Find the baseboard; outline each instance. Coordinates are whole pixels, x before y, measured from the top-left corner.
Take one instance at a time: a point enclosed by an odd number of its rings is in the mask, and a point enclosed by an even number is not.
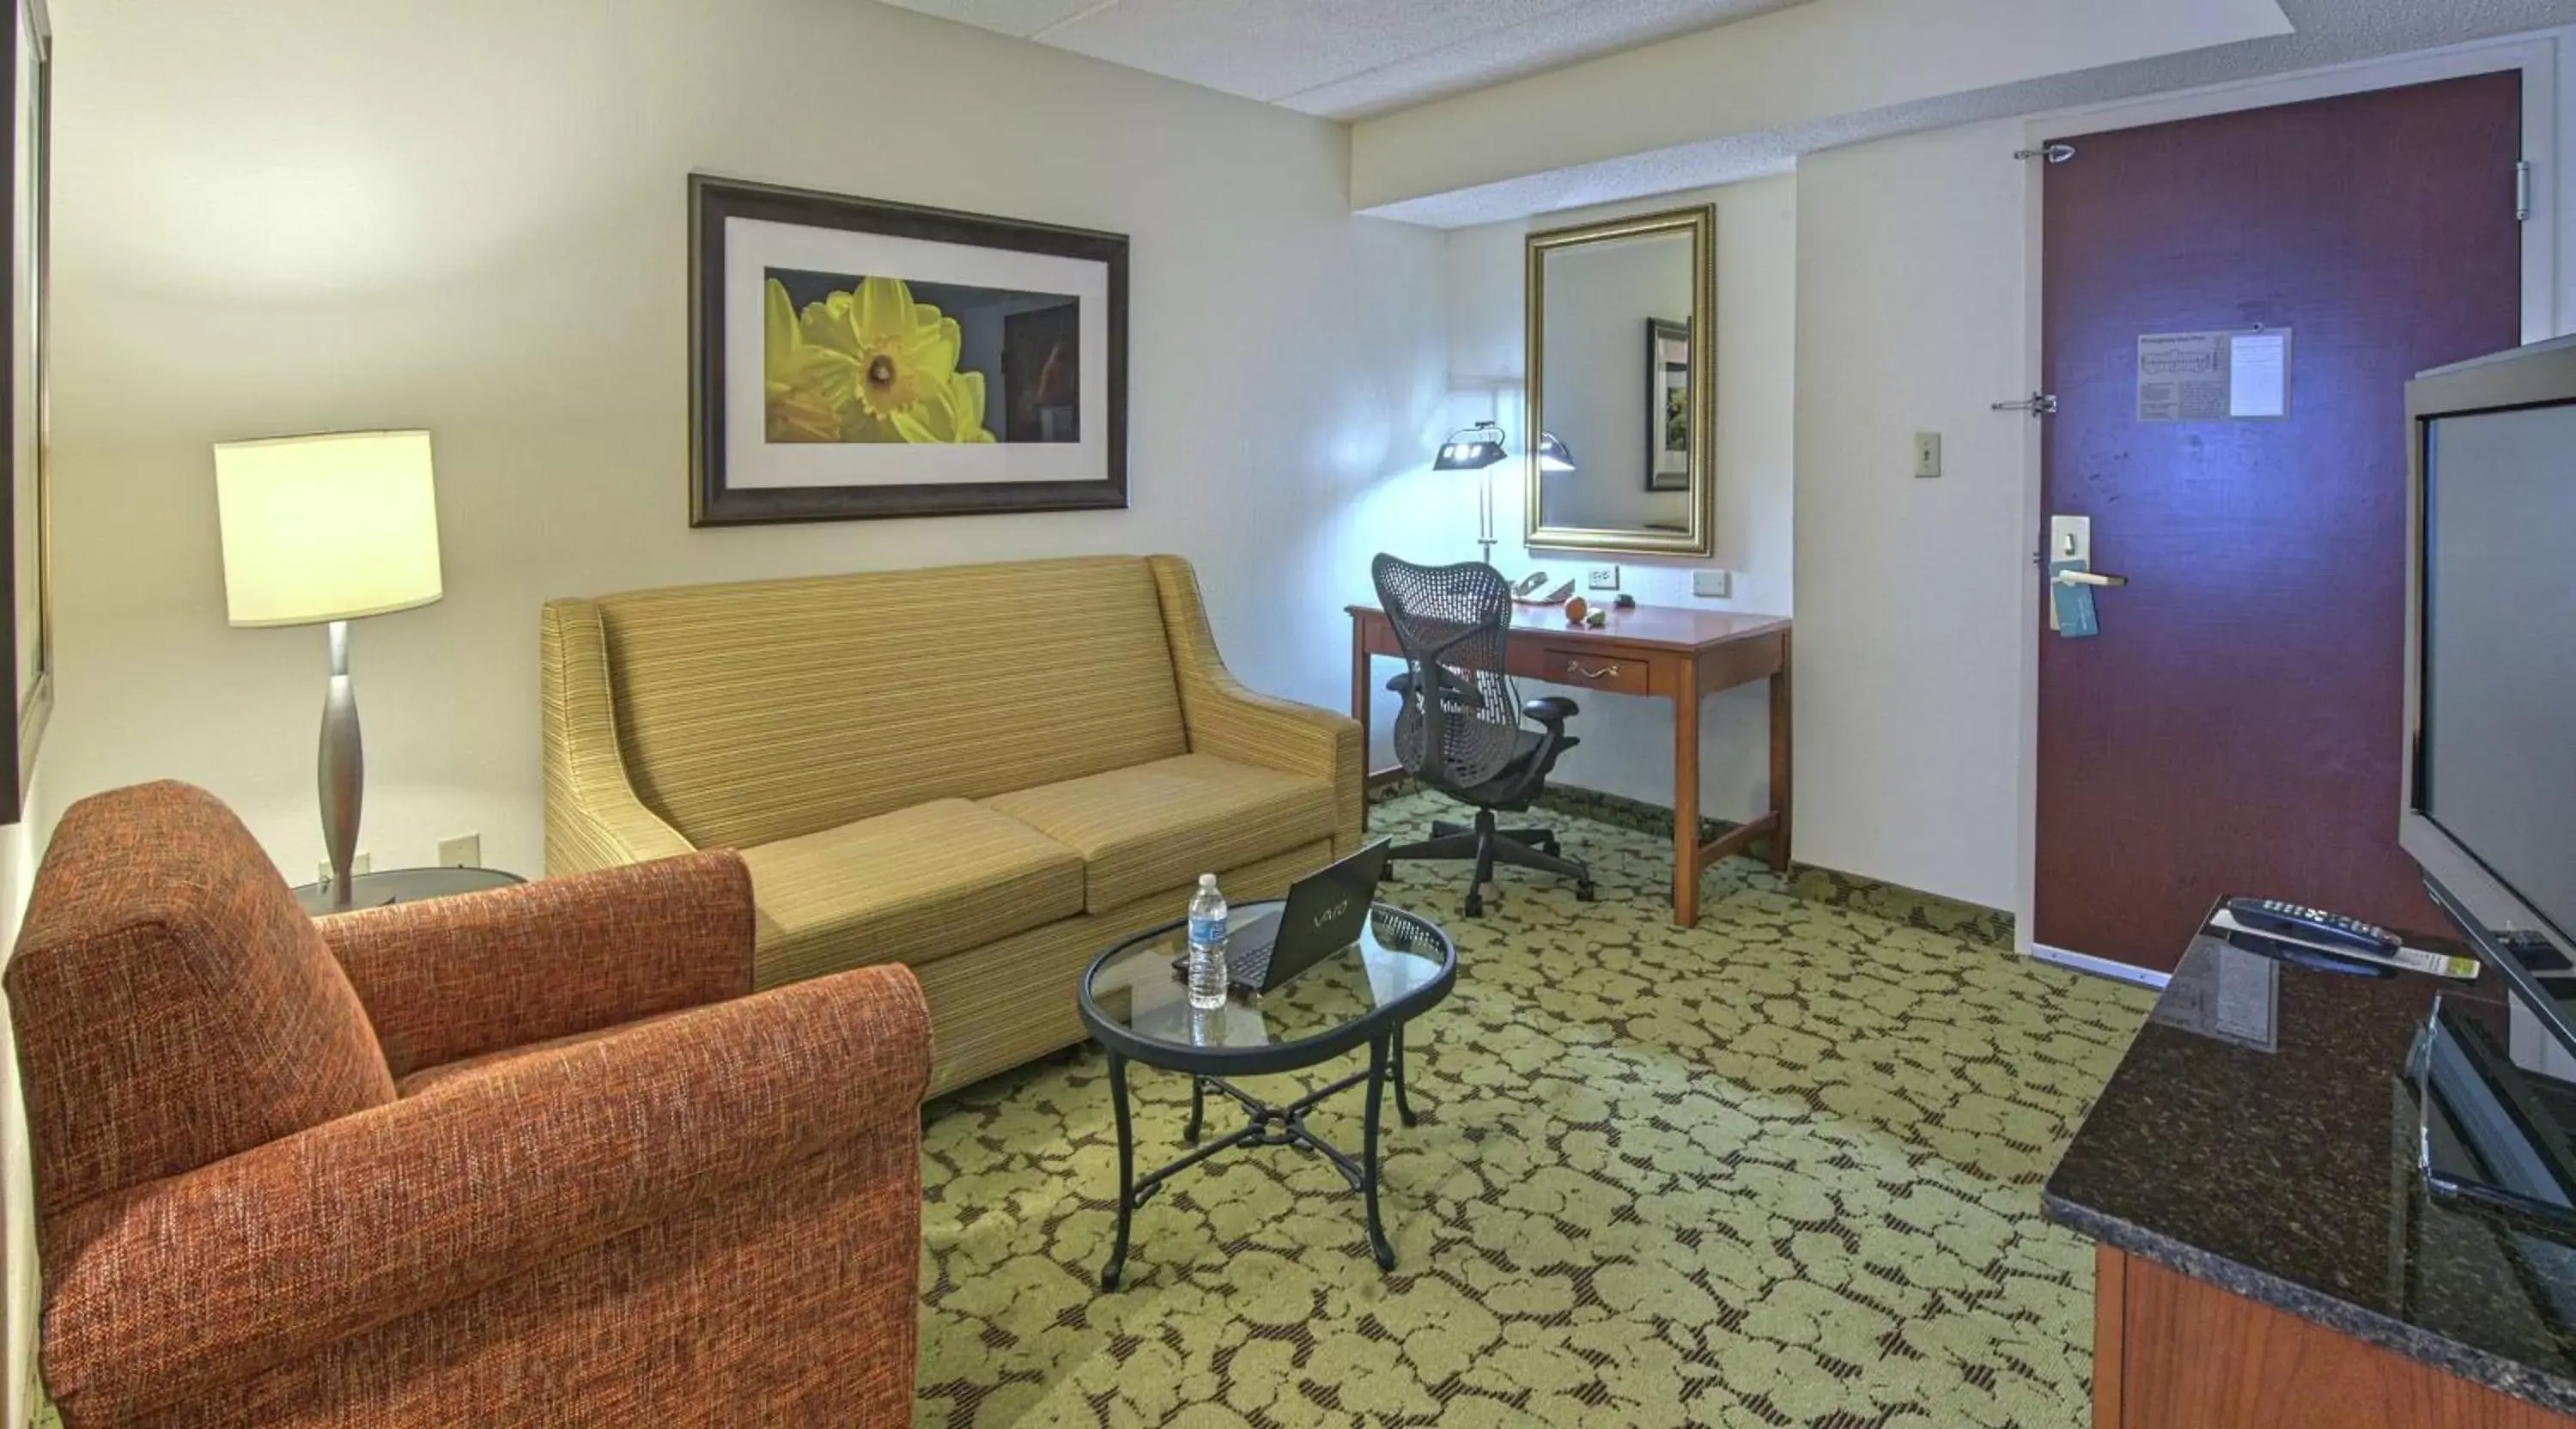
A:
[[[2029,952],[2035,959],[2095,976],[2158,990],[2166,987],[2172,975],[2085,954],[2033,943]]]
[[[2009,912],[1810,864],[1794,862],[1784,881],[1787,891],[1809,902],[1852,909],[1947,936],[2006,949],[2015,947],[2014,920]],[[1551,784],[1534,801],[1539,809],[1670,840],[1675,812],[1667,806],[1602,791]],[[1371,794],[1373,802],[1403,797],[1422,790],[1409,776]],[[1711,842],[1741,826],[1733,822],[1705,817],[1701,819],[1701,843]]]

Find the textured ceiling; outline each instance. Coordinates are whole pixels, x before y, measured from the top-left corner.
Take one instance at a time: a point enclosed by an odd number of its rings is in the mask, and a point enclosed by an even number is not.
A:
[[[900,6],[1306,113],[1349,121],[1800,4],[1808,0],[885,0]]]
[[[1798,155],[1905,133],[2077,107],[2213,84],[2322,67],[2576,22],[2576,0],[2279,0],[2296,33],[1841,116],[1781,130],[1736,135],[1421,198],[1370,210],[1373,214],[1440,227],[1458,227],[1747,179],[1790,169]]]

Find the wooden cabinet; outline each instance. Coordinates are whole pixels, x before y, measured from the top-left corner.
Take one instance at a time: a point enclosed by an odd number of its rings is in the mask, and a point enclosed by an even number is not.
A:
[[[2094,1429],[2576,1429],[2574,1420],[2104,1245],[2097,1249]]]

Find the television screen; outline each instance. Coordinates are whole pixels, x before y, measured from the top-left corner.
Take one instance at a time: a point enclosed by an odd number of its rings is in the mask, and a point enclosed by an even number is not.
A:
[[[2413,800],[2418,811],[2562,936],[2576,934],[2576,404],[2439,417],[2427,423],[2422,518],[2421,737]]]

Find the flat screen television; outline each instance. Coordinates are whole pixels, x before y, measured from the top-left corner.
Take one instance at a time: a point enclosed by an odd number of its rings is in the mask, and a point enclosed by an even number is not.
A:
[[[2562,1047],[2576,1049],[2576,829],[2576,337],[2427,372],[2407,388],[2412,458],[2405,776],[2399,836],[2435,900],[2487,962],[2500,966]]]

